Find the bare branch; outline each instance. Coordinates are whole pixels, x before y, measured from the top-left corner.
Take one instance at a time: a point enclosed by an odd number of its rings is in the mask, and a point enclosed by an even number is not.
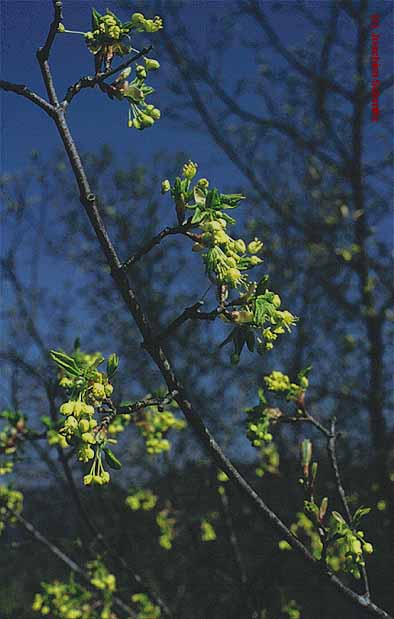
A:
[[[190,232],[191,224],[191,218],[182,224],[177,226],[163,228],[161,232],[156,235],[139,249],[122,265],[122,269],[126,270],[138,261],[149,252],[167,236],[181,234],[188,236],[194,240],[196,240]]]
[[[43,47],[40,48],[38,52],[39,58],[41,62],[48,60],[50,54],[51,48],[58,30],[58,27],[63,18],[62,13],[62,0],[53,0],[54,16],[53,20],[50,26],[46,41]]]
[[[0,89],[7,91],[13,92],[29,100],[42,109],[49,115],[53,117],[54,113],[54,107],[44,99],[37,94],[33,91],[29,89],[26,85],[22,84],[17,84],[9,82],[4,80],[0,80]]]

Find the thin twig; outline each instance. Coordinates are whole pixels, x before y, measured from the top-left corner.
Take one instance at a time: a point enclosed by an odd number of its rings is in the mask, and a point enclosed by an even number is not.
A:
[[[83,89],[88,88],[92,88],[101,83],[106,79],[119,72],[127,68],[131,64],[148,53],[153,48],[150,46],[145,48],[116,67],[104,72],[100,72],[93,76],[86,76],[82,77],[70,87],[68,89],[61,104],[64,110],[65,110],[76,94],[77,94]]]
[[[336,454],[336,441],[337,437],[336,428],[336,419],[334,416],[331,421],[330,432],[330,436],[328,440],[327,448],[331,465],[334,475],[336,483],[336,487],[347,519],[350,526],[352,523],[352,517],[350,509],[344,489]],[[370,596],[370,589],[367,571],[365,565],[362,565],[362,575],[365,588],[365,595],[369,600]]]
[[[138,261],[145,255],[148,253],[165,238],[168,236],[180,234],[188,236],[194,240],[196,240],[194,236],[190,233],[191,223],[190,219],[180,225],[165,228],[137,250],[130,258],[123,263],[122,269],[126,270]]]
[[[42,109],[49,115],[52,116],[54,115],[54,107],[44,99],[37,94],[33,91],[29,89],[26,85],[22,84],[17,84],[9,82],[10,81],[0,80],[0,89],[7,91],[13,92],[29,100]]]
[[[59,559],[75,573],[79,575],[82,580],[90,587],[91,585],[90,580],[87,576],[82,568],[62,550],[47,538],[29,521],[15,511],[7,507],[7,511],[19,522],[32,537],[49,549],[51,553]],[[121,609],[133,617],[136,617],[136,613],[115,594],[113,598],[115,604]],[[96,594],[98,592],[94,590]]]

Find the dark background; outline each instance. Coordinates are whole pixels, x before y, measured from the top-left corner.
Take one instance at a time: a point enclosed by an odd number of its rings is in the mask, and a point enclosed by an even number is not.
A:
[[[265,242],[264,267],[286,307],[301,317],[297,327],[263,358],[245,352],[237,369],[229,363],[229,350],[218,348],[227,331],[224,325],[188,323],[167,344],[168,352],[206,422],[266,500],[290,524],[302,507],[302,494],[297,484],[299,443],[305,435],[312,437],[321,472],[319,490],[338,508],[320,437],[300,427],[278,431],[275,437],[281,454],[280,476],[254,476],[258,458],[245,436],[244,409],[255,404],[262,376],[277,368],[293,376],[304,366],[313,365],[307,406],[323,421],[335,414],[344,439],[339,443],[340,461],[352,507],[365,504],[374,508],[364,526],[376,550],[368,562],[374,599],[393,611],[393,546],[394,542],[392,364],[393,289],[392,284],[392,2],[191,2],[95,3],[99,11],[107,6],[122,16],[140,10],[146,15],[163,15],[166,28],[159,34],[134,39],[137,47],[151,41],[162,69],[150,79],[157,92],[151,97],[163,116],[151,131],[138,132],[127,129],[127,106],[109,100],[97,91],[83,91],[70,106],[68,118],[116,246],[125,260],[142,241],[176,220],[168,196],[160,197],[160,180],[174,177],[188,158],[199,163],[199,172],[223,191],[245,193],[237,230],[240,236],[258,236]],[[55,372],[46,355],[50,348],[69,350],[78,335],[87,351],[118,352],[122,363],[116,385],[119,398],[135,399],[160,386],[160,378],[141,350],[139,338],[115,293],[83,212],[56,134],[44,113],[16,95],[2,93],[2,223],[1,406],[23,411],[37,429],[48,410],[48,386],[54,387]],[[75,466],[74,479],[84,507],[118,550],[153,582],[180,617],[246,617],[237,575],[215,489],[215,476],[188,430],[176,439],[169,458],[147,458],[137,435],[129,428],[118,445],[125,465],[109,488],[91,492],[81,487],[81,466]],[[322,590],[291,553],[279,553],[276,538],[250,513],[240,497],[230,491],[230,501],[248,575],[248,590],[254,607],[277,619],[284,597],[298,601],[304,617],[359,617],[329,590]],[[56,451],[42,445],[27,447],[25,460],[16,467],[15,484],[24,489],[26,515],[82,564],[87,554],[74,540],[92,537],[71,492]],[[207,284],[199,259],[182,238],[169,238],[133,269],[132,279],[152,319],[163,325],[204,294]],[[13,529],[1,537],[0,617],[31,617],[30,605],[40,581],[63,576],[60,565],[25,535]],[[45,38],[51,13],[50,2],[2,1],[2,68],[4,78],[44,92],[34,52]],[[173,549],[167,552],[157,545],[154,521],[123,508],[127,488],[144,485],[154,488],[164,501],[168,496],[177,510],[179,531]],[[50,59],[59,93],[94,68],[81,36],[59,34]],[[381,93],[379,123],[371,122],[370,83],[370,14],[381,15],[379,35]],[[64,24],[71,29],[89,29],[91,4],[87,2],[64,2]],[[203,545],[199,538],[199,520],[216,511],[217,540]],[[134,590],[120,573],[125,592]],[[208,294],[207,307],[215,301]]]

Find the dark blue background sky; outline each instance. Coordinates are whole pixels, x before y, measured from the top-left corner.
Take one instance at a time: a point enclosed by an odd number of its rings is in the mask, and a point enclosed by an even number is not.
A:
[[[154,140],[148,132],[127,131],[126,122],[126,105],[115,104],[94,91],[86,91],[78,97],[78,105],[69,109],[69,121],[82,150],[94,150],[104,143],[109,143],[117,155],[122,158],[128,153],[137,154],[139,159],[149,160],[151,154],[161,148],[174,152],[185,149],[185,132],[174,131],[172,123],[164,117],[155,127]],[[2,0],[1,38],[3,79],[26,84],[39,93],[44,94],[42,82],[35,56],[36,49],[45,39],[52,14],[51,2],[45,0]],[[59,139],[44,113],[19,97],[2,93],[2,171],[12,171],[24,165],[31,150],[36,149],[47,153],[59,146]],[[92,72],[92,57],[87,53],[83,37],[64,35],[56,38],[51,61],[60,95],[81,75]],[[203,52],[209,44],[207,24],[212,16],[224,17],[229,6],[234,7],[236,2],[196,0],[180,3],[184,8],[184,22],[190,31],[191,38],[198,41],[200,48],[195,54]],[[272,2],[263,2],[273,24],[281,38],[287,45],[302,44],[313,30],[302,20],[290,12],[271,12]],[[64,1],[64,22],[69,29],[84,30],[89,28],[91,1]],[[235,39],[220,68],[224,75],[235,81],[245,71],[246,57]],[[189,132],[187,147],[194,159],[205,157],[211,146],[211,139],[207,134],[199,135]],[[160,73],[152,78],[152,84],[159,87],[159,97],[165,98],[162,88],[165,79],[175,73],[172,67],[164,64]],[[386,40],[381,46],[381,54],[385,61],[382,68],[382,79],[390,68],[392,45]],[[309,3],[319,17],[324,18],[330,5],[326,0],[316,0]],[[103,12],[107,5],[115,11],[119,3],[110,0],[94,2],[96,7]],[[370,5],[370,12],[388,7],[388,3],[381,0],[374,0]],[[137,2],[132,5],[137,10],[145,10],[146,2]],[[144,40],[144,35],[135,38],[135,45],[140,48]],[[167,6],[173,3],[164,1],[162,12],[165,16]],[[149,41],[155,45],[158,35],[151,35]]]

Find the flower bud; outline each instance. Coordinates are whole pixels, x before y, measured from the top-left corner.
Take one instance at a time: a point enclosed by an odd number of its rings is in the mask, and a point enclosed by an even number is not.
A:
[[[234,268],[230,268],[225,274],[224,281],[232,287],[236,287],[240,282],[241,278],[241,273],[238,269]]]
[[[248,252],[251,254],[255,254],[259,253],[262,249],[263,247],[263,243],[259,240],[256,238],[248,244]]]
[[[144,15],[140,13],[134,13],[131,17],[131,21],[133,26],[135,27],[142,26],[145,22],[146,21]]]
[[[74,401],[70,401],[63,403],[60,407],[60,413],[66,416],[71,415],[72,415],[74,410],[74,405],[77,403]]]
[[[246,247],[245,242],[241,239],[237,239],[239,240],[235,241],[235,248],[238,253],[242,254],[246,252]]]
[[[81,436],[83,442],[90,444],[94,444],[96,443],[96,439],[92,432],[84,432]]]
[[[59,33],[63,33],[65,32],[65,28],[63,24],[61,22],[58,26],[57,31]]]
[[[163,194],[169,191],[170,191],[171,187],[170,183],[168,179],[166,179],[162,181],[161,188],[161,193]]]
[[[109,383],[104,386],[106,396],[109,397],[112,395],[113,391],[113,386]]]
[[[92,394],[95,399],[99,400],[103,400],[106,396],[105,389],[103,385],[97,382],[95,382],[92,387]]]
[[[79,429],[82,433],[88,432],[90,428],[90,424],[88,420],[87,419],[84,419],[80,420],[78,425]]]
[[[255,255],[252,255],[249,261],[250,266],[256,266],[262,263],[262,259]]]
[[[182,169],[182,171],[183,175],[186,179],[191,180],[193,179],[197,172],[198,165],[189,160],[189,162],[185,163]]]
[[[144,79],[148,76],[147,75],[145,68],[141,65],[137,65],[136,69],[136,73],[139,79]]]
[[[155,120],[159,120],[161,116],[161,113],[159,109],[155,108],[154,109],[150,111],[149,115]]]
[[[372,554],[373,552],[373,546],[372,544],[367,542],[368,543],[364,543],[363,547],[363,551],[368,554]]]
[[[153,70],[157,70],[160,68],[160,64],[157,60],[153,59],[145,58],[145,67],[147,71]]]
[[[77,429],[78,425],[77,419],[73,416],[68,416],[64,424],[64,427],[68,429],[73,430]]]

